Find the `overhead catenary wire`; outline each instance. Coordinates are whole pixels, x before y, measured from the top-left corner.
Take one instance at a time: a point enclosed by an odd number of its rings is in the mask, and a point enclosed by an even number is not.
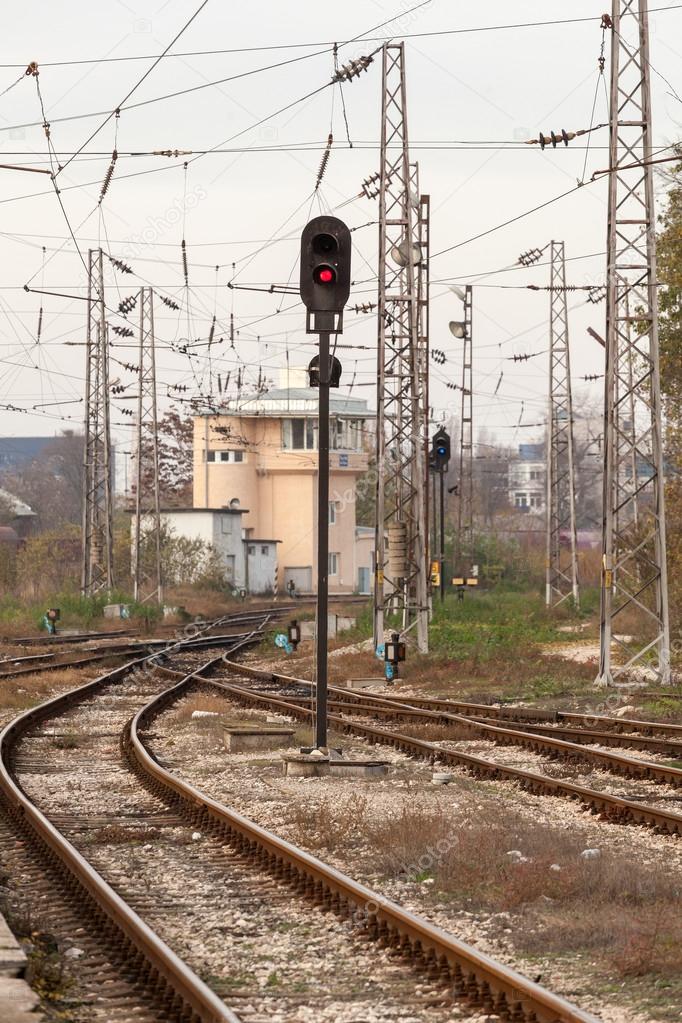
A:
[[[582,24],[599,21],[598,15],[544,20],[532,22],[518,22],[409,33],[400,33],[400,39],[410,39],[501,31],[574,24]],[[270,44],[253,46],[178,52],[173,54],[166,54],[166,58],[176,58],[181,59],[189,57],[224,55],[323,46],[331,48],[335,45],[334,40],[314,40],[316,41]],[[42,61],[44,67],[64,67],[91,64],[121,63],[142,60],[151,60],[159,58],[157,54],[144,54],[113,57],[99,57],[57,61]],[[353,38],[350,42],[360,40],[385,42],[390,40],[393,36],[370,37],[368,33],[383,25],[404,17],[424,4],[419,4],[409,10],[401,12],[367,32]],[[649,8],[650,14],[682,9],[682,4],[673,4]],[[0,69],[11,69],[25,67],[20,63],[0,63]]]

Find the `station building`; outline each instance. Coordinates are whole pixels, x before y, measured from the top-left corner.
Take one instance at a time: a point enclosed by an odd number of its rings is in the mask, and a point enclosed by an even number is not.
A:
[[[284,593],[291,582],[298,593],[315,593],[316,584],[318,440],[318,390],[308,387],[306,370],[287,370],[281,387],[258,396],[228,400],[221,412],[194,416],[194,510],[243,507],[242,526],[248,556],[254,559],[251,571],[257,571],[258,549],[266,544],[261,538],[277,538],[277,589]],[[374,545],[366,530],[356,524],[356,493],[358,480],[368,469],[368,449],[372,442],[374,417],[364,400],[331,390],[330,407],[329,590],[333,593],[369,592]]]

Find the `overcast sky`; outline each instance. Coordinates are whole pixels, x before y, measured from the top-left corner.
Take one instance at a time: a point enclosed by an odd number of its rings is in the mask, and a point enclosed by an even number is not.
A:
[[[514,363],[511,356],[547,352],[548,294],[499,286],[548,282],[548,266],[488,276],[515,263],[523,250],[565,240],[569,284],[603,283],[606,226],[605,179],[477,241],[467,240],[573,187],[583,176],[584,138],[556,151],[514,145],[545,131],[589,127],[596,93],[594,124],[606,121],[606,97],[596,69],[602,33],[589,0],[461,3],[434,0],[411,14],[408,0],[237,4],[211,0],[131,98],[132,104],[229,78],[224,82],[123,112],[108,123],[58,177],[64,209],[86,261],[88,247],[99,245],[131,265],[135,277],[107,271],[109,308],[147,282],[182,306],[178,313],[157,302],[158,372],[162,407],[170,385],[187,385],[184,395],[218,393],[218,378],[245,366],[245,383],[252,388],[260,373],[277,383],[279,365],[307,363],[313,353],[297,298],[226,289],[235,262],[238,283],[261,285],[295,280],[299,232],[308,217],[357,195],[363,179],[379,168],[380,60],[344,91],[352,151],[348,149],[338,87],[323,90],[277,116],[276,111],[328,82],[334,68],[330,44],[364,35],[405,37],[411,155],[419,161],[421,189],[432,197],[432,252],[459,246],[432,261],[431,345],[446,352],[447,362],[433,368],[431,395],[436,420],[458,409],[458,397],[444,382],[460,379],[459,346],[446,327],[461,309],[444,281],[474,282],[475,425],[513,443],[537,438],[546,412],[547,356]],[[25,2],[4,26],[0,59],[0,161],[49,167],[35,77],[22,75],[28,61],[38,61],[40,90],[56,152],[74,153],[122,100],[199,6],[199,1],[70,3]],[[0,411],[0,430],[6,435],[51,434],[82,422],[85,302],[24,292],[23,285],[84,296],[85,270],[48,176],[2,170],[0,241],[3,273],[0,289],[0,401],[31,412]],[[651,14],[654,141],[660,147],[679,140],[682,105],[670,92],[682,88],[682,7]],[[585,333],[588,324],[603,332],[604,305],[589,305],[581,292],[570,296],[574,385],[581,396],[599,398],[602,382],[584,383],[583,375],[603,372],[603,350]],[[372,405],[376,350],[376,319],[348,315],[341,354],[346,382]],[[120,153],[228,148],[190,161],[186,176],[181,158],[121,156],[101,208],[97,200],[115,142]],[[224,337],[231,310],[240,333],[234,351],[227,340],[190,361],[171,347],[207,335],[215,308],[219,320],[215,338]],[[376,273],[377,227],[356,230],[353,275],[360,282]],[[132,401],[116,400],[112,416],[119,449],[129,449]],[[337,212],[353,227],[376,220],[376,200],[358,199]],[[592,133],[585,178],[607,165],[607,130]],[[455,30],[567,18],[591,18],[586,22],[451,34]],[[318,200],[311,194],[330,127],[336,140]],[[374,49],[380,42],[357,40],[339,49],[341,63]],[[184,208],[190,290],[185,291],[181,260]],[[133,338],[112,353],[119,362],[136,362]],[[373,283],[359,283],[350,302],[375,300]],[[111,376],[135,390],[134,376],[114,361]],[[213,48],[239,52],[174,56]],[[40,343],[37,334],[40,303],[44,308]],[[140,55],[140,60],[94,61]]]

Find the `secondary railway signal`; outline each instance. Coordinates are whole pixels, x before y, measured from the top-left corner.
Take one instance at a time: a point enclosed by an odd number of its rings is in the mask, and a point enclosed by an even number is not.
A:
[[[446,472],[451,456],[451,444],[449,434],[443,429],[439,429],[432,439],[432,445],[430,463],[432,470],[438,472]]]
[[[449,463],[451,455],[451,444],[449,434],[441,427],[434,435],[432,439],[429,466],[432,472],[438,475],[439,480],[440,536],[440,549],[438,562],[433,562],[431,577],[432,584],[438,587],[441,600],[444,600],[445,592],[445,576],[444,572],[445,552],[445,508],[444,479]],[[434,535],[436,530],[435,481],[434,475]],[[435,574],[433,568],[437,566],[438,570]]]

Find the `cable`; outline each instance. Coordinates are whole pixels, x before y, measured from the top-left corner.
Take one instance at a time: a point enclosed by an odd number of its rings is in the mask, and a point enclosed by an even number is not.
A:
[[[79,148],[74,155],[70,157],[64,165],[59,169],[58,173],[64,170],[72,161],[96,136],[109,121],[123,106],[126,102],[149,76],[174,44],[186,31],[210,0],[204,0],[201,4],[170,42],[164,50],[130,90],[123,99],[105,118],[98,128],[91,134]]]
[[[401,33],[400,39],[426,38],[462,34],[482,33],[526,28],[545,27],[592,22],[597,20],[597,16],[589,16],[532,22],[511,23],[414,33]],[[166,55],[170,58],[181,58],[226,55],[323,46],[332,48],[334,40],[318,40],[309,42],[287,43],[256,46],[181,52]],[[95,65],[154,59],[156,55],[147,54],[118,57],[90,58],[62,61],[42,62],[42,67],[63,67],[90,64]],[[650,14],[682,9],[682,4],[673,4],[649,9]],[[387,41],[394,37],[370,37],[368,33],[371,29],[352,40],[364,39],[368,41]],[[412,12],[415,8],[401,12],[382,24],[387,24]],[[12,69],[24,67],[24,64],[0,64],[0,69]]]

